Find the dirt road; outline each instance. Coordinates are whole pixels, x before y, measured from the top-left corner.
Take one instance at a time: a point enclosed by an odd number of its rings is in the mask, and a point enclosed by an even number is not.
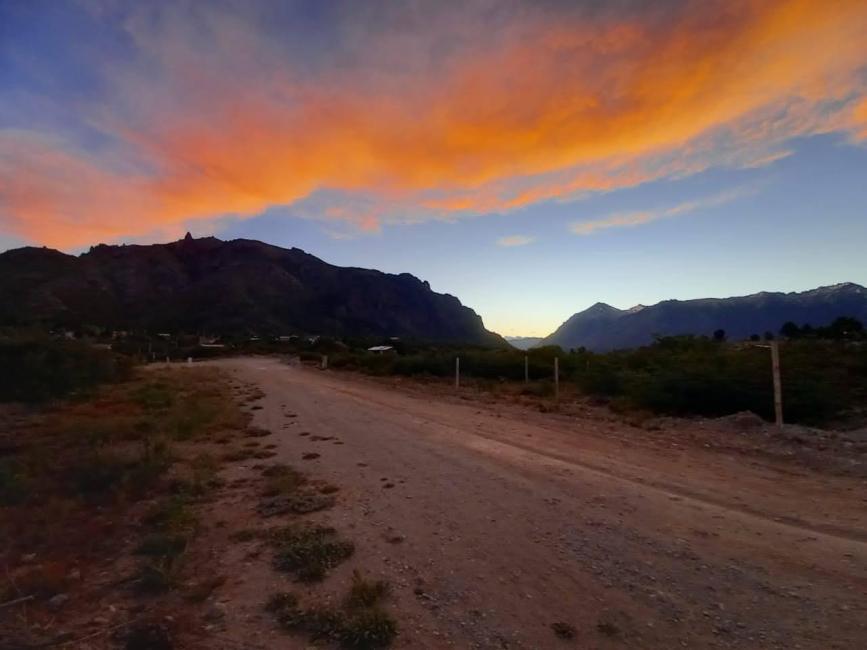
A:
[[[329,522],[355,540],[358,550],[349,566],[341,567],[319,590],[338,592],[354,567],[393,584],[392,608],[400,625],[399,648],[615,648],[620,647],[867,648],[867,487],[862,479],[822,474],[778,461],[685,446],[624,425],[535,413],[511,405],[493,406],[457,398],[431,397],[343,374],[287,366],[275,360],[254,358],[214,362],[240,381],[255,383],[266,393],[253,422],[275,432],[277,458],[342,487],[337,507],[313,517]],[[269,647],[306,647],[300,639],[253,631],[264,593],[280,584],[266,569],[246,560],[247,571],[230,590],[232,633]],[[575,627],[573,640],[559,639],[551,627],[556,622]],[[320,454],[315,460],[301,460],[308,451]]]

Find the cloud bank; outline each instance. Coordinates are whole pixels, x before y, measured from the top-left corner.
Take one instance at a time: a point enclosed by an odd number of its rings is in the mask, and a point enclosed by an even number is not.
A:
[[[439,3],[337,4],[313,13],[305,4],[197,3],[119,5],[96,0],[81,5],[89,20],[122,44],[117,52],[95,50],[72,30],[57,37],[66,58],[88,62],[93,77],[86,93],[25,86],[0,88],[0,229],[18,237],[66,248],[98,241],[175,229],[191,220],[255,216],[271,206],[287,205],[300,215],[373,231],[387,224],[462,218],[692,174],[716,166],[755,167],[787,155],[786,143],[797,136],[841,130],[862,141],[867,135],[867,7],[863,0],[712,0],[700,3],[587,2],[570,5],[478,2],[447,10]],[[4,121],[37,105],[40,119]]]

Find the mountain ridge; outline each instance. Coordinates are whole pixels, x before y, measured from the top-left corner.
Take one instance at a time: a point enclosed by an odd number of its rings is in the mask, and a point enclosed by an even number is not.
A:
[[[390,274],[378,270],[336,266],[298,248],[285,248],[251,239],[220,240],[214,237],[196,238],[189,237],[164,244],[96,245],[78,256],[46,248],[24,247],[0,253],[0,326],[80,327],[90,325],[111,329],[136,329],[223,333],[247,332],[282,334],[293,332],[341,336],[396,336],[421,340],[503,346],[503,338],[485,329],[480,316],[451,295],[433,292],[428,283],[408,273]]]
[[[564,348],[584,347],[596,351],[635,347],[651,343],[655,335],[711,335],[716,329],[723,329],[731,339],[741,339],[768,331],[777,333],[781,325],[788,321],[816,326],[828,325],[835,317],[846,316],[867,320],[867,288],[852,282],[844,282],[799,292],[774,292],[764,291],[744,296],[682,300],[668,299],[649,306],[640,305],[623,310],[598,302],[582,312],[575,313],[539,345],[559,345]]]

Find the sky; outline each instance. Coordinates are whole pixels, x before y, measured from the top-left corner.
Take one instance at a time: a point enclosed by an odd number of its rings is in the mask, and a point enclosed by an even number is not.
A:
[[[305,250],[333,264],[413,273],[478,311],[488,328],[506,335],[546,336],[572,314],[600,300],[621,308],[672,298],[722,297],[766,290],[792,291],[848,281],[867,284],[867,6],[863,0],[617,0],[343,2],[228,0],[0,0],[0,251],[30,244],[78,253],[97,243],[147,243],[174,240],[184,235],[252,238]]]

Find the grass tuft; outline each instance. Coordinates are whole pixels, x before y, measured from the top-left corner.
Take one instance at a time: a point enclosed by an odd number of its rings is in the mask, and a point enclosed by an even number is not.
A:
[[[387,581],[379,580],[369,580],[364,578],[357,570],[353,571],[352,580],[349,592],[344,603],[348,609],[355,609],[375,606],[389,593],[390,587]]]
[[[562,622],[556,622],[551,624],[551,628],[557,637],[566,640],[570,640],[574,638],[576,634],[575,628],[570,624]]]
[[[290,527],[280,529],[273,534],[273,543],[276,549],[274,562],[277,569],[293,573],[298,580],[304,582],[314,582],[322,580],[330,569],[335,567],[350,557],[354,551],[354,544],[350,541],[340,538],[335,529],[328,527],[313,526],[304,528]]]

